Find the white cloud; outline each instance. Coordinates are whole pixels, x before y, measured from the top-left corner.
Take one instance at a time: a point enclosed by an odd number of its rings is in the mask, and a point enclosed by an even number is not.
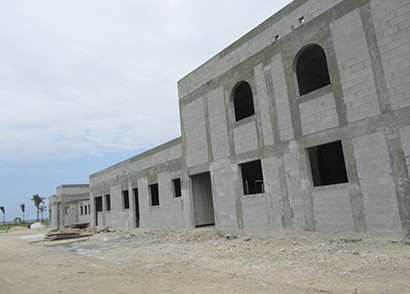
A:
[[[264,1],[169,0],[105,1],[88,0],[58,1],[45,0],[29,1],[18,0],[0,2],[0,104],[0,160],[10,162],[30,162],[45,161],[55,158],[73,157],[104,152],[135,150],[160,144],[179,135],[179,120],[177,94],[177,81],[270,15],[268,8],[276,9],[288,2]],[[263,3],[267,9],[254,9]]]

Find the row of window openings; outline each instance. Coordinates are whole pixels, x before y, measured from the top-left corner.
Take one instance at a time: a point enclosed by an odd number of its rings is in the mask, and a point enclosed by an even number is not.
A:
[[[158,183],[149,185],[151,204],[151,206],[159,206],[160,202],[159,201],[159,188]],[[178,198],[182,196],[181,183],[180,179],[172,179],[174,191],[174,197]],[[129,209],[130,207],[129,191],[127,190],[122,191],[123,209]],[[105,196],[105,207],[107,211],[111,211],[111,206],[110,193]],[[102,204],[102,197],[96,197],[96,204],[97,212],[103,211]],[[136,187],[133,191],[135,197],[137,198],[138,194],[138,190]]]
[[[348,180],[341,141],[337,141],[331,143],[307,148],[308,157],[309,157],[313,185],[314,187],[344,183],[348,182]],[[260,160],[240,164],[242,176],[243,190],[244,195],[256,194],[265,192],[262,168]],[[153,206],[159,206],[159,188],[158,183],[149,185],[151,204]],[[123,203],[123,209],[130,209],[129,190],[122,191]],[[173,180],[175,197],[181,197],[181,184],[180,179]],[[105,195],[106,210],[110,212],[111,206],[110,195]],[[98,211],[102,211],[102,197],[97,197],[96,205]],[[134,196],[138,196],[138,189],[133,189]]]
[[[299,55],[296,66],[296,73],[300,97],[330,84],[330,79],[326,57],[324,50],[318,45],[311,45],[303,50],[301,54]],[[236,121],[242,120],[255,114],[252,91],[250,85],[246,82],[240,82],[234,89],[233,100],[234,104],[235,116]]]
[[[90,205],[86,205],[84,206],[80,206],[80,211],[81,215],[86,215],[91,213],[90,209]]]
[[[341,141],[334,142],[309,148],[307,148],[308,157],[309,157],[313,186],[321,186],[339,184],[348,182],[347,174]],[[245,163],[240,165],[242,175],[243,189],[244,195],[247,195],[260,193],[264,193],[264,183],[261,162],[260,160]]]

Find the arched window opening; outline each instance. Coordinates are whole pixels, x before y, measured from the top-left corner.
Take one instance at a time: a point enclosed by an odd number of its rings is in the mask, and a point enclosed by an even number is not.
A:
[[[312,45],[305,49],[300,55],[298,59],[296,67],[296,71],[299,89],[299,92],[301,96],[314,91],[330,84],[330,80],[326,58],[324,50],[318,45]]]
[[[243,82],[239,84],[235,90],[234,95],[233,102],[234,100],[235,113],[236,121],[239,121],[248,117],[254,115],[254,109],[252,91],[250,86],[247,82]]]

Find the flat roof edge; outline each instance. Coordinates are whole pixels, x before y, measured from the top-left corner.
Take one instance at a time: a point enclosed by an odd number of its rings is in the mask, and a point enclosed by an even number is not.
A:
[[[90,179],[97,177],[100,173],[104,173],[105,172],[134,162],[145,157],[151,156],[152,155],[175,146],[182,144],[182,138],[181,136],[172,140],[157,146],[151,149],[145,151],[132,157],[113,165],[97,172],[89,176]]]

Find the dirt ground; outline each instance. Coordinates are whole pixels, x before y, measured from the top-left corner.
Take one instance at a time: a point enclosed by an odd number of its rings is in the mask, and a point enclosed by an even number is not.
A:
[[[184,231],[169,231],[149,232],[139,229],[119,232],[95,234],[83,242],[47,247],[66,241],[30,242],[43,239],[47,229],[35,229],[15,228],[6,233],[0,233],[0,293],[410,293],[410,244],[408,240],[346,240],[336,239],[324,240],[288,237],[227,236],[210,227]]]

